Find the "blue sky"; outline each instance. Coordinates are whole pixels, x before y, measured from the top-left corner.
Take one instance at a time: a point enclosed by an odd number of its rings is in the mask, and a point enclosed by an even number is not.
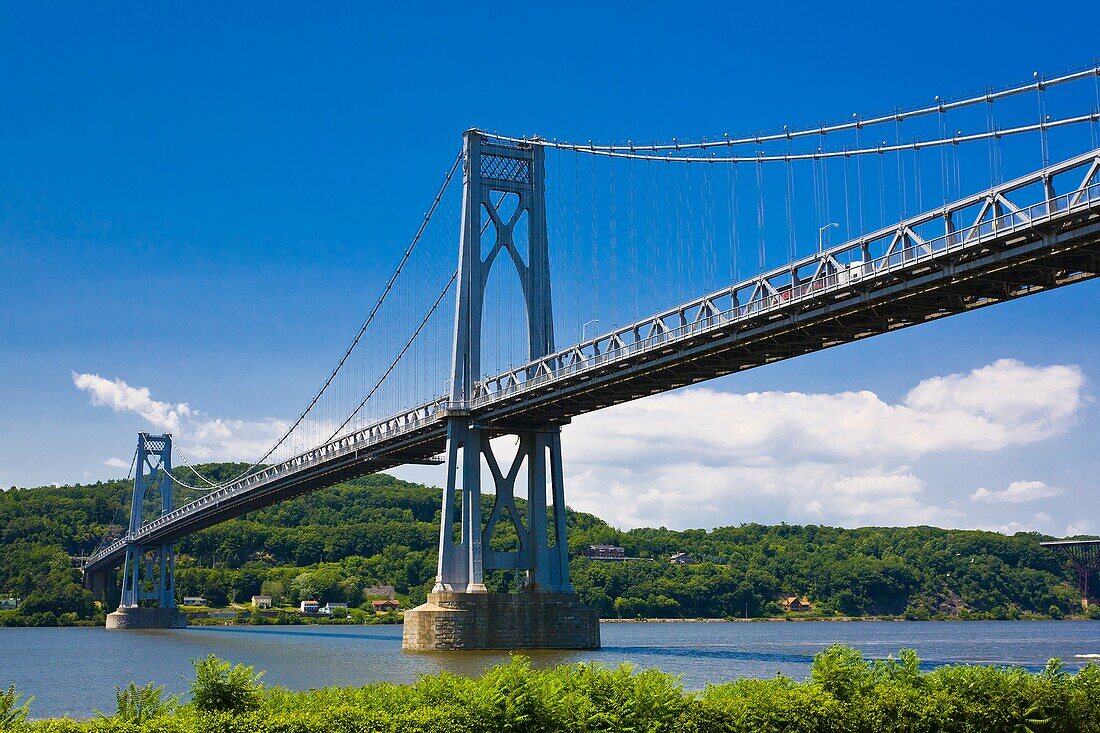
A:
[[[1033,3],[987,7],[797,4],[733,10],[728,4],[565,4],[475,8],[332,5],[323,14],[288,5],[254,4],[202,13],[187,6],[156,10],[140,4],[63,5],[4,3],[0,16],[0,260],[0,484],[26,486],[116,475],[103,461],[131,453],[135,430],[149,427],[137,414],[92,406],[71,375],[86,372],[147,388],[155,399],[192,405],[207,414],[249,421],[294,417],[361,321],[469,127],[583,140],[668,139],[806,125],[978,90],[1086,65],[1100,52],[1094,33],[1100,12],[1083,5],[1066,14],[1036,12]],[[830,509],[829,483],[809,488],[822,504],[819,521],[908,524],[915,516],[947,525],[1097,529],[1095,410],[1090,404],[1100,372],[1094,320],[1100,285],[1091,283],[714,382],[710,388],[731,393],[772,390],[819,396],[867,389],[892,406],[923,380],[970,372],[1009,358],[1027,367],[1074,366],[1080,375],[1079,406],[1050,434],[988,450],[951,446],[860,463],[892,476],[902,469],[922,484],[900,490],[919,504],[894,504],[876,513]],[[616,479],[645,493],[667,479],[634,466],[593,466],[589,458],[573,503],[628,523],[702,524],[708,520],[666,504],[618,516],[596,487]],[[812,512],[781,491],[770,504],[714,488],[715,522],[812,520]],[[1043,482],[1029,502],[971,499],[977,490],[1003,491],[1014,482]]]

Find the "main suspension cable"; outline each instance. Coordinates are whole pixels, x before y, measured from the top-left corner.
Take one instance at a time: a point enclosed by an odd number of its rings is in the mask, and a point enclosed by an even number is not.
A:
[[[211,481],[196,470],[191,462],[187,458],[177,444],[173,444],[174,453],[178,455],[181,460],[181,463],[197,477],[211,488],[217,488],[217,484]],[[181,481],[181,485],[185,485]],[[177,482],[179,481],[173,477]]]
[[[435,212],[461,163],[465,153],[460,152],[448,172],[421,224],[379,297],[351,343],[321,387],[298,417],[267,452],[234,478],[218,485],[220,487],[233,483],[248,475],[267,460],[287,439],[302,422],[324,394],[359,343],[367,329],[373,321],[426,230],[428,223]]]
[[[121,511],[126,504],[124,492],[122,499],[117,505],[111,520],[107,527],[104,534],[92,555],[93,556],[97,554],[106,546],[111,526],[115,525]],[[136,446],[132,456],[130,467],[124,482],[131,480],[136,464],[138,450]]]
[[[1093,76],[1100,78],[1100,65],[1095,64],[1090,67],[1049,79],[1035,77],[1036,81],[950,102],[944,102],[938,98],[935,105],[898,111],[870,118],[853,117],[853,121],[811,128],[804,128],[748,137],[680,142],[641,145],[632,143],[613,145],[598,145],[549,140],[539,137],[518,137],[501,135],[493,133],[482,133],[487,137],[504,142],[539,145],[545,147],[581,152],[624,153],[694,150],[745,145],[755,145],[828,133],[845,131],[942,112],[954,110],[984,102],[990,102],[1013,96],[1068,83]]]
[[[339,434],[355,417],[371,398],[400,361],[435,312],[457,278],[457,269],[451,276],[420,323],[405,343],[403,347],[368,393],[353,411],[329,437],[324,443],[328,443],[335,439]]]
[[[869,155],[922,149],[1003,137],[1037,131],[1044,131],[1070,125],[1100,121],[1100,112],[1093,111],[1087,114],[1010,128],[989,130],[983,132],[898,144],[836,150],[820,150],[808,153],[763,154],[719,157],[704,157],[692,155],[659,155],[652,152],[627,152],[594,146],[576,145],[559,145],[554,147],[600,157],[686,163],[751,163],[799,161]]]

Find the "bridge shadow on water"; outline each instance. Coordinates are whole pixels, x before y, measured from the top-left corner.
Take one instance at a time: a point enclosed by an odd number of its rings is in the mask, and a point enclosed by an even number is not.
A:
[[[654,656],[688,658],[725,659],[730,660],[764,662],[776,662],[798,664],[810,664],[813,659],[813,655],[776,652],[757,652],[741,651],[725,648],[645,646],[603,646],[601,651],[609,654],[629,656]]]
[[[792,665],[808,668],[813,662],[814,654],[764,650],[758,651],[742,650],[726,647],[636,645],[606,645],[597,650],[590,651],[542,650],[494,650],[453,653],[414,653],[419,657],[432,660],[434,666],[461,674],[478,674],[494,663],[506,663],[512,653],[530,657],[537,667],[592,661],[609,663],[630,662],[641,668],[661,665],[656,659],[708,660],[766,664]],[[361,631],[365,627],[348,625],[344,633],[300,626],[284,627],[251,627],[201,626],[188,628],[187,633],[204,633],[272,636],[309,639],[337,639],[353,644],[358,641],[379,642],[396,650],[400,649],[401,633],[373,633]],[[1032,673],[1041,672],[1046,666],[990,660],[983,662],[970,662],[1001,667],[1018,667]],[[937,660],[921,659],[920,670],[927,672],[945,666],[967,663],[960,660]],[[884,661],[884,658],[868,656],[869,662]],[[673,663],[669,667],[680,666]]]
[[[196,626],[188,627],[187,632],[205,632],[299,637],[316,638],[333,638],[349,640],[365,639],[375,641],[391,642],[395,645],[399,646],[401,642],[401,636],[375,633],[364,633],[357,631],[364,627],[348,625],[349,633],[308,629],[302,626],[280,627],[260,627]]]
[[[743,651],[727,648],[636,646],[603,646],[601,652],[616,655],[636,657],[660,657],[694,659],[706,659],[751,662],[766,662],[809,666],[814,661],[814,655],[785,652],[759,651]],[[932,660],[922,659],[920,663],[920,670],[928,672],[944,666],[964,663],[959,661]],[[1009,666],[1020,667],[1030,672],[1039,672],[1045,668],[1040,665],[1025,665],[994,662],[988,662],[994,666]],[[869,662],[885,661],[885,658],[867,656]]]

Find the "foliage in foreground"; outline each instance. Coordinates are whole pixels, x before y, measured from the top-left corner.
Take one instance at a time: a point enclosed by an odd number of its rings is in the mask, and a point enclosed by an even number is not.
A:
[[[0,691],[0,731],[23,722],[27,718],[32,697],[20,703],[21,697],[13,684],[5,691]]]
[[[175,709],[178,704],[178,696],[163,697],[164,686],[156,686],[152,681],[143,687],[138,687],[132,681],[126,688],[116,687],[116,711],[113,717],[96,710],[97,717],[103,719],[113,718],[116,722],[140,724],[148,722]]]
[[[85,721],[59,719],[9,725],[15,730],[46,733],[122,732],[193,733],[212,731],[263,733],[421,732],[446,733],[517,731],[545,732],[630,731],[649,733],[773,733],[785,732],[828,733],[970,731],[1017,733],[1100,732],[1100,667],[1089,666],[1073,676],[1054,659],[1043,672],[1032,674],[1020,669],[973,666],[944,667],[924,673],[914,652],[904,650],[897,660],[868,661],[857,651],[836,645],[815,656],[809,679],[801,683],[782,676],[767,680],[747,679],[709,687],[700,693],[684,692],[678,678],[653,670],[636,672],[626,665],[611,669],[594,663],[535,670],[520,656],[474,680],[446,673],[423,677],[414,685],[377,684],[361,688],[331,688],[298,692],[263,687],[253,669],[211,658],[197,662],[191,703],[174,709],[170,704],[137,721],[120,703],[118,715]]]

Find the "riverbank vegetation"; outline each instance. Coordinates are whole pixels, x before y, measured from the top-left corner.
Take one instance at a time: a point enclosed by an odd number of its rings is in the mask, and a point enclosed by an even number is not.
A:
[[[1072,575],[1055,552],[1038,546],[1043,536],[1028,532],[1009,537],[997,533],[920,527],[847,529],[817,526],[743,524],[709,531],[654,529],[617,530],[591,514],[568,512],[572,575],[577,592],[605,618],[686,618],[869,617],[1010,619],[1062,617],[1081,613]],[[272,595],[277,606],[294,607],[303,599],[346,603],[369,614],[379,588],[391,588],[406,609],[423,601],[434,580],[441,491],[378,474],[351,481],[248,514],[182,539],[177,546],[177,587],[181,596],[200,596],[217,607],[248,604],[254,594]],[[130,482],[114,481],[85,485],[0,491],[0,601],[9,595],[20,600],[17,610],[0,611],[0,626],[101,624],[105,609],[80,587],[76,557],[93,553],[104,537],[118,537],[127,518]],[[600,561],[579,556],[590,543],[622,546],[631,561]],[[244,466],[212,463],[199,469],[214,481],[229,479]],[[487,581],[493,590],[519,589],[515,574],[495,571]],[[779,601],[787,596],[806,597],[813,609],[788,614]],[[688,552],[697,563],[674,567],[667,559],[675,552]],[[504,547],[515,540],[506,521],[493,546]],[[198,495],[181,487],[177,504]]]
[[[807,680],[799,682],[782,676],[765,680],[739,680],[688,693],[677,678],[657,671],[583,664],[536,670],[521,656],[474,679],[444,673],[423,677],[414,685],[378,684],[360,688],[331,688],[298,692],[263,686],[261,673],[211,657],[197,661],[189,702],[181,705],[154,686],[119,688],[114,712],[87,720],[57,719],[26,723],[17,713],[7,727],[29,733],[137,732],[196,733],[203,731],[295,732],[496,733],[500,731],[584,732],[591,731],[646,731],[650,733],[768,733],[772,732],[885,733],[896,731],[982,731],[986,733],[1082,733],[1100,731],[1100,667],[1091,666],[1071,675],[1054,659],[1039,674],[1006,668],[954,666],[924,672],[915,654],[904,650],[897,659],[870,661],[852,649],[834,646],[816,655]]]

